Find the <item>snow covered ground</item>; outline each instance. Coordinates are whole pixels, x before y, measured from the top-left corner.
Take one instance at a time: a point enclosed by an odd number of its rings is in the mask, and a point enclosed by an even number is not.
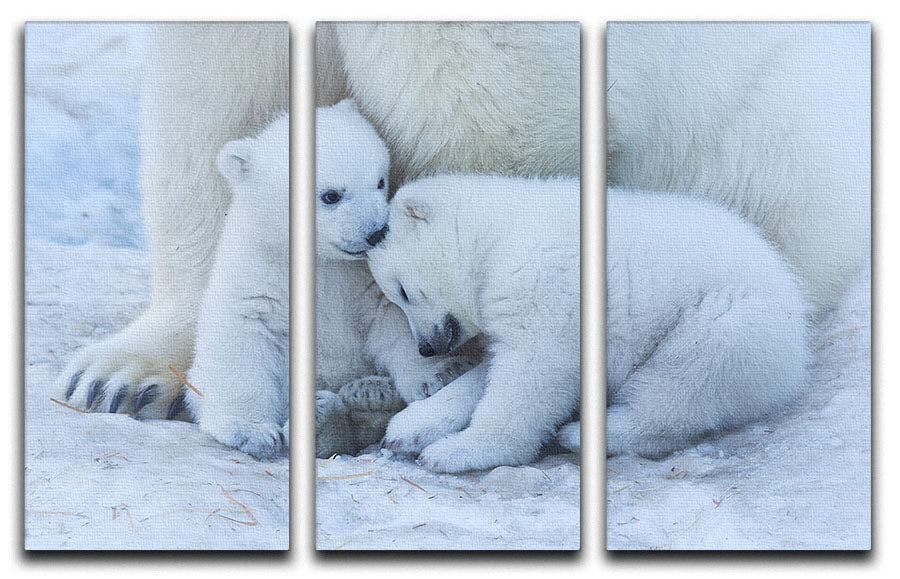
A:
[[[122,415],[80,413],[52,402],[52,383],[67,357],[79,346],[115,332],[135,316],[148,301],[146,252],[95,244],[69,246],[32,238],[26,245],[26,471],[25,478],[26,548],[31,549],[226,549],[287,548],[289,516],[288,459],[264,463],[238,451],[225,448],[189,423],[168,421],[138,421]],[[371,454],[317,461],[317,546],[324,549],[400,548],[407,549],[578,549],[580,469],[576,455],[558,453],[534,465],[461,476],[431,474],[408,462],[370,448]],[[312,513],[296,513],[306,525]],[[295,400],[304,399],[302,392],[295,391]]]
[[[226,448],[198,430],[195,424],[173,421],[138,421],[121,414],[83,414],[50,401],[59,395],[51,387],[66,358],[78,347],[121,329],[149,300],[146,252],[93,244],[69,246],[32,238],[26,243],[25,452],[25,545],[27,549],[288,549],[289,520],[289,463],[287,458],[264,463],[236,450]]]
[[[288,461],[260,462],[237,451],[226,449],[187,423],[159,421],[140,422],[121,415],[82,414],[50,402],[50,384],[67,356],[80,344],[113,332],[133,317],[147,301],[146,255],[138,250],[97,245],[69,246],[33,239],[26,246],[26,546],[31,549],[80,548],[246,548],[286,546],[288,529]],[[850,290],[843,305],[824,325],[817,343],[816,386],[795,412],[713,440],[658,462],[632,457],[616,457],[607,461],[607,544],[614,549],[671,548],[790,549],[867,548],[870,543],[870,402],[869,281],[866,275]],[[553,455],[534,465],[459,476],[431,474],[386,452],[372,449],[365,455],[317,461],[317,547],[327,549],[403,548],[407,549],[578,548],[580,469],[575,455]]]
[[[841,305],[821,326],[814,341],[816,361],[811,392],[789,413],[706,442],[657,462],[635,457],[613,457],[607,460],[607,547],[611,549],[866,549],[871,546],[871,361],[870,276],[866,271],[848,291]]]
[[[317,459],[316,508],[317,549],[488,550],[494,549],[547,550],[571,550],[580,548],[580,468],[576,454],[560,454],[549,456],[530,466],[499,467],[491,471],[458,475],[438,475],[422,469],[410,461],[391,456],[390,451],[375,451],[356,457],[339,456],[332,459]]]
[[[633,456],[607,459],[607,544],[609,549],[867,549],[871,546],[870,341],[870,275],[865,271],[848,291],[840,307],[816,330],[814,382],[808,395],[786,414],[708,441],[657,462]],[[459,476],[435,475],[375,448],[360,456],[317,460],[317,546],[322,549],[404,548],[411,549],[572,548],[578,544],[579,462],[575,455],[553,455],[534,465]],[[587,481],[586,493],[598,488]]]
[[[160,421],[139,422],[122,415],[82,414],[50,402],[52,380],[69,354],[81,344],[114,332],[136,315],[147,299],[146,254],[139,250],[98,245],[67,246],[35,238],[26,245],[26,546],[31,549],[81,548],[122,549],[286,548],[288,529],[288,461],[262,462],[218,444],[187,423]],[[792,413],[704,443],[658,462],[634,457],[614,457],[607,461],[607,541],[612,549],[790,549],[867,548],[870,543],[870,357],[869,278],[863,275],[819,333],[814,388]],[[552,455],[533,465],[458,476],[432,474],[385,451],[371,449],[362,456],[317,460],[317,547],[324,549],[400,548],[405,549],[569,549],[579,547],[579,461],[575,455]]]

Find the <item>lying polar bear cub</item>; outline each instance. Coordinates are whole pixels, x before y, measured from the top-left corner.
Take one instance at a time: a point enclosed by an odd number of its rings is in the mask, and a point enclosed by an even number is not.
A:
[[[747,423],[784,407],[808,385],[810,357],[807,318],[811,308],[796,277],[781,254],[765,240],[755,226],[727,210],[695,198],[625,192],[612,189],[607,200],[607,455],[634,453],[657,459],[698,440],[705,433]]]
[[[418,453],[420,463],[435,471],[456,472],[532,462],[545,440],[577,410],[579,394],[579,182],[573,179],[545,180],[488,176],[450,176],[423,178],[400,188],[391,204],[389,230],[384,240],[369,252],[369,268],[385,295],[406,313],[421,354],[427,357],[451,353],[477,335],[485,336],[489,359],[433,396],[408,407],[391,420],[385,439],[386,446],[399,451]]]
[[[230,184],[233,196],[224,224],[208,286],[201,305],[193,365],[188,372],[188,380],[202,395],[191,390],[185,391],[185,400],[201,429],[223,443],[256,456],[270,456],[287,447],[286,423],[289,416],[289,308],[289,118],[283,114],[266,127],[257,137],[228,142],[217,157],[218,168]]]
[[[370,268],[385,294],[406,312],[423,354],[448,352],[475,334],[485,334],[491,358],[430,398],[410,405],[391,420],[384,440],[387,448],[419,455],[419,462],[433,470],[453,472],[529,462],[536,456],[542,442],[573,413],[578,403],[579,315],[578,185],[576,181],[543,181],[493,177],[445,176],[418,181],[400,189],[392,205],[389,233],[380,246],[370,252]],[[805,297],[784,261],[753,227],[725,210],[689,198],[609,192],[608,289],[608,454],[633,453],[660,456],[686,445],[707,432],[748,422],[783,406],[806,385],[808,356]],[[508,203],[517,194],[523,202]],[[578,431],[577,423],[563,428]]]

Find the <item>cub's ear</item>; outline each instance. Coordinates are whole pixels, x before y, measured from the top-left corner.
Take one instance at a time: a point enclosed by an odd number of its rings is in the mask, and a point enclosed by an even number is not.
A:
[[[415,221],[420,221],[428,223],[431,215],[431,209],[425,201],[418,199],[408,199],[404,201],[404,214]]]
[[[217,158],[217,166],[220,172],[231,182],[240,182],[247,178],[252,166],[252,143],[253,139],[242,139],[229,142],[224,145]]]

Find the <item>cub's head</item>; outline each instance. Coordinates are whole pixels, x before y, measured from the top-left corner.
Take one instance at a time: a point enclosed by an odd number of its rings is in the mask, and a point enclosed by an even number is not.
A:
[[[217,158],[217,167],[230,184],[235,202],[240,201],[243,207],[249,207],[256,218],[261,219],[266,226],[286,240],[288,235],[289,182],[289,116],[285,113],[268,124],[257,136],[228,142],[222,148]]]
[[[334,259],[363,259],[368,250],[385,236],[388,211],[388,188],[389,156],[388,149],[375,130],[358,111],[354,101],[347,99],[331,107],[319,107],[316,112],[316,218],[317,258]]]
[[[447,354],[479,333],[476,323],[476,288],[472,287],[472,258],[460,244],[458,217],[453,193],[433,179],[423,179],[401,187],[391,204],[388,232],[383,241],[369,252],[369,268],[385,296],[404,311],[419,345],[420,355],[427,356]]]

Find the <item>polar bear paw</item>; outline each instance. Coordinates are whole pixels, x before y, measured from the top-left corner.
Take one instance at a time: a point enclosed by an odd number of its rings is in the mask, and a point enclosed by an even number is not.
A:
[[[356,436],[351,427],[350,418],[350,412],[338,394],[325,390],[318,390],[316,394],[316,457],[321,458],[327,458],[335,454],[356,452],[357,446]]]
[[[695,437],[689,437],[684,431],[678,432],[663,428],[655,428],[646,420],[638,419],[639,414],[624,404],[615,404],[607,408],[607,457],[619,455],[635,454],[654,460],[662,459],[676,450],[684,447],[693,442]]]
[[[136,323],[125,330],[101,342],[88,346],[77,352],[59,376],[56,386],[57,395],[68,404],[92,412],[126,413],[141,418],[175,418],[189,420],[182,396],[183,383],[168,367],[186,369],[190,359],[190,341],[169,332],[154,335],[148,330],[142,330],[143,324]]]
[[[351,430],[355,432],[358,445],[361,448],[379,442],[384,435],[386,427],[391,418],[404,407],[405,404],[389,377],[374,375],[358,379],[345,385],[338,393],[349,412]]]
[[[470,429],[468,429],[445,437],[427,446],[420,454],[416,462],[421,466],[434,472],[453,473],[482,470],[486,470],[502,465],[513,466],[530,463],[537,455],[537,449],[530,449],[526,445],[504,444],[495,437],[489,439]]]
[[[580,453],[580,444],[581,440],[580,421],[576,421],[564,425],[557,431],[557,441],[559,445],[568,450],[575,453]]]
[[[468,424],[469,416],[449,416],[441,411],[432,404],[428,404],[430,399],[413,403],[390,420],[384,438],[384,447],[398,454],[419,454],[422,450],[436,441],[448,435],[459,431]]]
[[[396,389],[407,403],[424,399],[435,394],[449,384],[476,366],[478,362],[473,356],[463,355],[458,355],[444,358],[421,358],[420,362],[425,366],[417,371],[395,372],[393,376]]]
[[[209,428],[206,424],[204,430],[224,445],[238,449],[245,453],[258,458],[271,458],[286,451],[288,447],[288,438],[285,434],[283,427],[273,423],[255,423],[239,419],[232,419]]]
[[[358,414],[380,412],[388,412],[392,415],[404,407],[404,403],[402,398],[389,377],[377,375],[372,375],[352,381],[341,388],[338,394],[343,402],[350,412]]]
[[[465,428],[469,425],[474,410],[483,394],[486,378],[487,366],[483,364],[477,368],[470,371],[433,396],[413,403],[393,417],[388,425],[384,440],[384,447],[398,453],[417,454],[436,441]]]

